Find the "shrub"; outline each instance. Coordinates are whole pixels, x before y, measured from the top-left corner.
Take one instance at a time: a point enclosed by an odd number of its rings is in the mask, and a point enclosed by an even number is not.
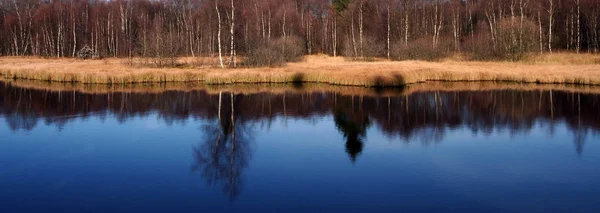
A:
[[[365,36],[363,39],[362,51],[361,53],[360,42],[357,38],[356,41],[356,47],[354,46],[352,41],[348,39],[343,45],[343,49],[342,52],[345,57],[346,55],[348,59],[355,60],[374,61],[374,58],[380,57],[384,57],[386,53],[386,48],[384,43],[380,42],[375,38],[370,36]]]
[[[247,66],[254,67],[272,67],[281,66],[288,62],[293,62],[300,61],[305,53],[305,49],[302,40],[297,37],[287,37],[285,38],[281,38],[264,41],[254,42],[254,44],[249,46],[249,48],[246,53],[246,59],[243,63]]]
[[[140,59],[137,59],[137,64],[147,67],[174,67],[182,65],[177,63],[179,55],[184,48],[184,45],[178,40],[177,32],[165,30],[161,27],[161,22],[159,21],[154,24],[153,30],[150,31],[147,41],[140,41],[140,46],[138,50],[138,55],[144,56]]]
[[[91,48],[87,45],[84,46],[84,47],[77,52],[77,58],[82,59],[98,59],[99,57],[98,53]]]
[[[502,60],[515,61],[522,60],[534,47],[537,42],[537,32],[535,23],[529,20],[523,20],[523,28],[521,28],[520,18],[513,20],[508,18],[499,22],[497,29],[497,38],[495,42],[489,33],[479,35],[467,40],[464,44],[464,50],[470,54],[472,60]]]
[[[352,57],[356,58],[359,56],[358,49],[359,48],[354,49],[353,42],[348,38],[343,42],[342,51],[342,55],[346,56],[346,58],[350,58]]]
[[[480,34],[473,37],[468,38],[463,44],[463,49],[468,55],[470,60],[482,61],[499,60],[503,58],[502,53],[494,48],[493,41],[490,34]]]
[[[298,38],[299,37],[291,36],[293,37],[280,38],[282,39],[275,40],[275,46],[280,46],[283,48],[282,51],[282,55],[283,55],[286,62],[296,62],[301,61],[305,53],[305,50],[304,45],[302,39]]]
[[[451,45],[442,39],[436,48],[433,45],[431,39],[422,38],[414,41],[409,42],[407,46],[404,42],[399,42],[394,44],[391,49],[391,56],[393,60],[417,60],[436,61],[442,59],[446,57],[450,54]]]
[[[148,65],[156,67],[172,67],[177,66],[177,59],[178,54],[182,47],[178,42],[168,41],[174,38],[165,37],[160,39],[153,45],[149,45],[148,49],[147,64]]]
[[[504,19],[499,23],[498,30],[498,41],[500,49],[498,50],[502,52],[503,59],[506,60],[515,61],[520,60],[525,57],[527,53],[531,51],[532,48],[536,41],[536,25],[532,21],[526,20],[523,21],[522,31],[521,29],[521,25],[519,20],[512,21],[509,19]]]
[[[386,48],[384,43],[382,42],[378,42],[376,38],[368,36],[365,36],[363,40],[363,57],[367,60],[371,60],[372,58],[379,57],[384,57],[386,54]]]

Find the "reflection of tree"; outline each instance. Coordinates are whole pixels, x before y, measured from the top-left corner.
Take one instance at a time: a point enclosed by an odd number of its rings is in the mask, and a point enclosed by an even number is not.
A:
[[[581,122],[581,96],[582,95],[578,94],[577,101],[577,108],[578,113],[577,117],[577,126],[574,130],[574,141],[576,148],[577,154],[581,155],[583,151],[583,147],[585,143],[585,139],[588,134],[588,130],[589,129],[585,128],[582,129]]]
[[[538,125],[553,132],[556,127],[565,128],[573,135],[573,140],[577,152],[582,152],[588,135],[600,133],[600,95],[593,93],[578,93],[565,91],[543,90],[523,90],[502,89],[485,91],[455,91],[415,92],[408,94],[400,94],[384,97],[377,95],[361,95],[359,99],[352,95],[340,94],[332,92],[288,91],[282,94],[266,92],[236,95],[235,107],[243,110],[243,114],[236,110],[236,131],[239,131],[241,123],[263,124],[266,128],[283,114],[287,118],[304,119],[312,119],[328,115],[332,115],[341,110],[346,120],[360,123],[365,117],[388,137],[400,139],[408,143],[420,142],[424,144],[437,143],[444,139],[447,132],[462,129],[470,130],[474,134],[492,135],[496,132],[510,135],[528,134]],[[43,124],[63,128],[67,124],[80,118],[95,117],[110,117],[125,122],[136,117],[145,117],[156,114],[164,123],[184,122],[191,118],[204,121],[221,121],[222,130],[230,131],[230,119],[217,119],[218,111],[218,94],[213,94],[206,90],[151,92],[124,92],[88,93],[77,91],[53,91],[45,89],[27,89],[0,82],[0,115],[12,131],[22,130],[30,131],[37,125]],[[223,107],[223,116],[229,116],[230,107]],[[224,98],[223,105],[230,105],[229,98]]]
[[[200,145],[193,148],[195,163],[192,170],[199,172],[210,186],[220,185],[232,201],[240,194],[242,183],[242,172],[247,166],[251,155],[250,146],[250,133],[249,129],[245,123],[238,120],[239,111],[235,109],[235,96],[231,94],[231,107],[224,107],[223,94],[219,94],[218,114],[217,121],[209,121],[202,129],[204,133],[204,140]]]
[[[31,131],[37,125],[38,121],[34,116],[23,116],[16,113],[12,113],[14,114],[10,114],[6,115],[6,119],[9,127],[12,131],[16,131],[17,129],[21,128],[27,131]]]
[[[346,140],[346,151],[350,157],[351,161],[355,162],[357,157],[362,151],[364,146],[363,141],[366,136],[366,132],[370,125],[370,121],[368,117],[362,113],[350,113],[346,112],[347,107],[343,109],[341,108],[336,109],[334,113],[334,121],[338,130],[343,133],[343,135]],[[354,108],[354,102],[352,102],[352,111]]]

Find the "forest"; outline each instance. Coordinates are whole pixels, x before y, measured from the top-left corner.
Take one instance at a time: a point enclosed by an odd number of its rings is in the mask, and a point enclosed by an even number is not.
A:
[[[221,66],[236,66],[236,56],[249,56],[258,54],[262,57],[273,57],[283,55],[291,61],[298,55],[322,54],[360,59],[373,58],[386,58],[394,60],[416,59],[431,60],[456,53],[463,53],[477,60],[518,60],[528,53],[541,53],[562,51],[596,53],[600,50],[600,1],[596,0],[0,0],[0,56],[76,57],[84,49],[99,57],[219,57]]]

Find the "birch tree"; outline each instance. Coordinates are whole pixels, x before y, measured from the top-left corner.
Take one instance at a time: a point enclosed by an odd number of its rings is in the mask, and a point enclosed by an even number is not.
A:
[[[217,40],[218,51],[220,67],[223,68],[225,68],[223,61],[222,53],[221,36],[221,15],[218,4],[219,0],[215,0],[215,8],[217,15],[217,23],[218,27]]]
[[[230,51],[231,51],[230,54],[231,59],[230,60],[230,65],[233,65],[231,66],[236,67],[236,61],[235,42],[234,44],[235,38],[235,32],[234,34],[235,26],[235,9],[234,0],[231,0],[231,17],[230,34],[231,38],[230,39],[230,46],[231,44]]]

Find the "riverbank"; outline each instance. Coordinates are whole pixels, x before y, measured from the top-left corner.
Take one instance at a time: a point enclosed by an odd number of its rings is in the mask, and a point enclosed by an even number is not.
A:
[[[170,92],[186,92],[203,91],[209,94],[230,93],[247,95],[264,94],[315,94],[332,93],[351,96],[380,97],[388,97],[403,96],[422,93],[439,92],[466,92],[499,91],[547,92],[551,91],[558,92],[575,93],[595,95],[600,94],[600,86],[590,86],[566,84],[547,84],[492,82],[431,82],[416,84],[403,88],[380,88],[340,86],[314,83],[303,84],[300,86],[292,84],[233,84],[209,85],[197,82],[190,82],[159,84],[151,83],[115,85],[111,84],[92,84],[66,83],[30,80],[0,80],[0,83],[12,87],[56,93],[104,94],[111,93],[144,94],[152,94]]]
[[[556,54],[552,56],[541,56],[534,60],[519,62],[475,62],[450,59],[439,62],[411,61],[394,62],[390,61],[362,62],[324,56],[308,56],[303,62],[291,63],[283,67],[273,68],[249,68],[223,69],[212,67],[152,68],[130,66],[125,59],[84,60],[72,59],[48,59],[29,57],[0,57],[0,75],[5,79],[25,79],[58,82],[67,82],[91,84],[118,84],[180,82],[200,82],[206,84],[265,83],[319,83],[350,86],[400,86],[431,81],[485,81],[529,83],[600,85],[600,58],[594,55],[572,56],[575,54]]]

